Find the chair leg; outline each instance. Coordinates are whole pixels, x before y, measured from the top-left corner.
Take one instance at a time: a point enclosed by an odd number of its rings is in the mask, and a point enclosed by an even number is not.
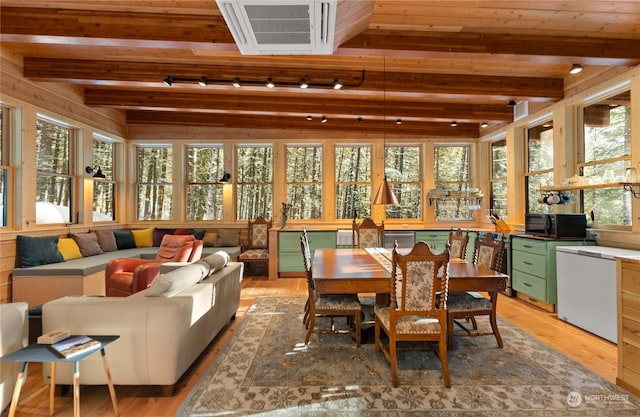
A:
[[[494,333],[497,343],[500,348],[503,348],[503,342],[500,334],[498,329],[496,315],[495,311],[493,311],[490,315],[490,321],[493,333]]]
[[[360,347],[361,343],[361,316],[359,311],[355,315],[355,335],[357,346]]]
[[[454,315],[451,313],[447,313],[447,327],[446,331],[447,335],[447,344],[449,350],[453,349],[453,337],[454,319]]]
[[[374,322],[374,348],[375,352],[379,352],[381,350],[380,331],[380,323],[377,317],[375,317]]]
[[[395,336],[393,332],[389,332],[389,348],[389,359],[391,364],[392,384],[396,388],[399,384],[398,377],[397,354],[397,350]]]
[[[474,330],[478,330],[478,327],[477,322],[475,318],[475,316],[472,316],[467,319],[472,322],[472,326]]]
[[[309,315],[307,324],[308,328],[307,333],[305,339],[305,345],[308,345],[311,335],[313,332],[315,325],[315,315]]]
[[[451,385],[450,378],[450,374],[448,366],[447,353],[446,342],[446,338],[443,333],[441,337],[439,344],[439,354],[444,382],[445,387],[450,387]]]

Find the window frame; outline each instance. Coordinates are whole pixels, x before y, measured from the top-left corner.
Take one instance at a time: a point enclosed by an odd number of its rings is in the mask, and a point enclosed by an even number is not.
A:
[[[235,146],[234,156],[235,160],[235,173],[236,205],[234,217],[236,221],[246,221],[253,220],[259,216],[266,218],[272,218],[274,211],[273,203],[274,199],[274,177],[275,153],[274,151],[275,143],[248,143],[246,144],[240,144]],[[268,181],[242,181],[246,173],[240,172],[242,168],[240,161],[240,149],[260,148],[269,149],[270,154],[270,166],[268,170],[263,170],[262,175],[268,175]],[[249,218],[243,218],[240,214],[243,205],[238,203],[242,196],[242,188],[251,186],[258,187],[263,187],[270,196],[268,200],[265,199],[266,204],[263,210],[259,210],[248,215]]]
[[[185,145],[185,184],[183,194],[183,201],[185,201],[185,217],[187,222],[212,221],[222,221],[224,218],[224,183],[219,182],[226,171],[225,166],[224,154],[225,148],[223,143],[199,143]],[[218,162],[216,163],[212,160],[209,167],[211,174],[211,181],[193,181],[189,167],[190,151],[196,149],[214,149],[218,149]],[[214,192],[216,197],[220,197],[219,205],[213,207],[209,206],[208,214],[213,213],[212,218],[191,218],[190,200],[189,196],[193,194],[190,189],[194,187],[210,187],[209,193]],[[208,200],[209,204],[212,201]]]
[[[174,150],[172,144],[144,143],[139,143],[134,146],[135,162],[135,180],[134,184],[135,196],[135,221],[141,222],[154,221],[163,221],[172,220],[175,208],[173,206],[173,195],[174,191],[173,187],[173,166]],[[169,179],[165,181],[147,182],[142,182],[140,169],[141,167],[141,156],[140,152],[145,149],[169,149],[169,155],[167,160],[171,162],[171,168],[165,171],[168,175]],[[140,216],[141,212],[141,203],[140,194],[142,186],[158,187],[158,191],[162,191],[162,195],[167,195],[166,190],[169,190],[169,196],[162,199],[162,206],[156,208],[160,210],[160,215],[152,217]],[[163,213],[167,208],[167,202],[169,215],[165,217]]]
[[[307,220],[323,220],[324,216],[323,198],[324,192],[323,188],[324,184],[325,171],[324,166],[324,148],[322,144],[312,143],[307,144],[289,143],[284,145],[285,162],[286,166],[285,171],[285,203],[292,205],[288,212],[288,219]],[[320,153],[319,157],[320,159],[316,166],[320,171],[319,179],[315,180],[309,180],[295,181],[289,177],[289,169],[292,165],[290,150],[294,148],[299,148],[316,149]],[[300,187],[310,187],[315,188],[319,188],[319,192],[314,196],[318,199],[312,205],[311,211],[317,210],[319,214],[315,216],[304,216],[307,209],[291,196],[291,190]]]
[[[463,143],[441,143],[435,145],[433,150],[434,174],[434,187],[436,190],[445,188],[442,196],[433,199],[431,195],[426,196],[429,200],[429,206],[433,209],[434,221],[437,222],[463,222],[475,220],[475,215],[473,211],[469,209],[470,200],[469,193],[471,186],[471,144]],[[451,147],[466,148],[466,179],[462,180],[444,180],[439,178],[438,165],[438,149],[443,148],[453,148]],[[465,203],[467,208],[468,216],[459,218],[443,217],[439,214],[439,206],[455,200],[458,205]],[[447,189],[452,185],[458,187],[457,196],[451,196]]]
[[[334,171],[334,198],[335,220],[346,220],[350,219],[371,217],[372,213],[371,203],[373,184],[373,156],[374,148],[372,144],[368,143],[336,143],[333,148],[335,160]],[[348,180],[340,179],[338,173],[339,168],[338,159],[343,152],[338,150],[339,149],[351,149],[353,153],[357,149],[364,149],[368,150],[368,171],[369,180]],[[363,187],[364,191],[360,193],[363,197],[357,204],[354,198],[351,199],[350,209],[346,211],[337,209],[340,202],[338,196],[339,194],[338,187],[347,187],[347,191],[350,189],[355,190]],[[342,211],[345,215],[350,211],[349,217],[342,217],[338,214]],[[358,205],[360,207],[368,207],[368,211],[357,210]],[[364,164],[361,168],[365,168]]]

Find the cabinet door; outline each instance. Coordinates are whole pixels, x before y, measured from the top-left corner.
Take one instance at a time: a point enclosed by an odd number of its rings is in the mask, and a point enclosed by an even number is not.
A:
[[[423,241],[429,244],[431,248],[440,251],[444,250],[445,246],[448,241],[449,231],[415,231],[415,242]]]
[[[279,237],[278,272],[304,272],[304,265],[300,245],[300,231],[280,231]],[[308,231],[309,246],[312,258],[315,249],[320,248],[336,248],[336,231]]]

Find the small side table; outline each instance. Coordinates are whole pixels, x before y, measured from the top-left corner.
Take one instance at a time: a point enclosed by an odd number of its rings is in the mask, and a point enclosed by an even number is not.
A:
[[[80,374],[79,365],[81,361],[99,351],[102,357],[104,367],[108,386],[114,410],[115,417],[119,416],[116,396],[106,358],[105,347],[112,342],[119,338],[119,336],[95,336],[91,335],[90,337],[100,342],[100,346],[69,358],[64,358],[59,355],[47,344],[39,344],[35,343],[1,358],[2,361],[22,362],[22,367],[17,379],[13,395],[9,412],[9,417],[14,417],[15,415],[22,385],[26,382],[26,375],[27,367],[29,362],[51,362],[51,370],[49,412],[50,417],[54,414],[56,363],[60,362],[73,362],[74,366],[73,385],[73,393],[74,417],[80,417],[79,404],[80,406],[79,397],[80,392],[79,381]]]

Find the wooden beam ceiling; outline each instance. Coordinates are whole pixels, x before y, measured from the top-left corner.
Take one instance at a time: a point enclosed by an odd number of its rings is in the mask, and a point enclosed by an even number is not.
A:
[[[340,0],[337,27],[339,44],[333,56],[241,56],[214,0],[200,0],[180,3],[165,0],[118,2],[82,1],[4,0],[0,8],[1,45],[24,57],[24,76],[32,81],[76,84],[84,89],[85,105],[123,110],[129,124],[166,124],[260,129],[345,130],[364,135],[389,131],[404,137],[478,138],[484,121],[494,130],[512,121],[513,113],[506,105],[509,100],[548,103],[563,99],[570,65],[576,62],[585,66],[584,79],[616,66],[640,65],[640,2],[565,2],[561,1],[523,2],[372,0],[357,2]],[[349,85],[341,91],[312,87],[304,91],[291,86],[269,89],[256,84],[267,77],[292,83],[304,76],[307,81],[325,84],[336,78]],[[203,77],[219,81],[202,88],[194,82],[165,86],[161,81],[168,76],[192,79]],[[238,78],[256,81],[253,85],[237,89],[223,81]],[[314,123],[323,115],[330,120],[325,124]],[[457,120],[455,129],[449,123]]]

